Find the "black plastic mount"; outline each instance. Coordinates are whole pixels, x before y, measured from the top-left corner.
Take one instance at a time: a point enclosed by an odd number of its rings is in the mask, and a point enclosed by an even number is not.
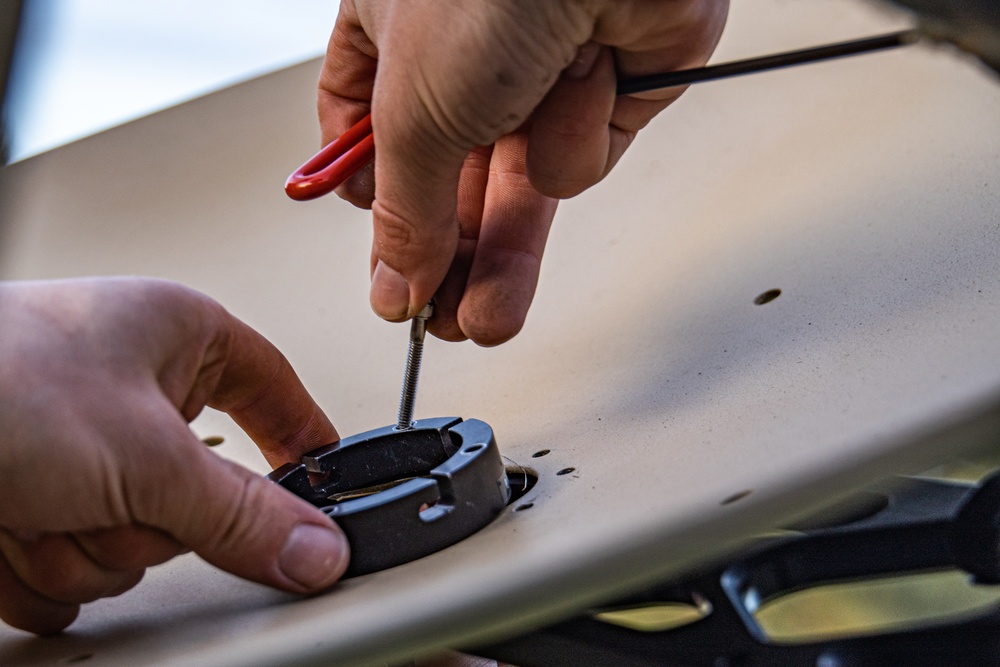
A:
[[[480,420],[455,418],[438,418],[416,421],[412,429],[402,430],[389,426],[355,435],[307,453],[299,463],[287,463],[269,474],[267,478],[318,507],[334,519],[347,536],[351,547],[351,560],[344,577],[362,575],[409,562],[448,547],[480,530],[501,512],[510,498],[510,486],[491,427]],[[401,482],[370,494],[372,487]]]
[[[944,619],[936,624],[833,640],[793,644],[771,641],[756,621],[754,611],[763,601],[814,585],[942,569],[963,569],[978,583],[1000,582],[1000,474],[995,474],[978,485],[913,478],[863,491],[847,514],[828,513],[792,528],[801,534],[765,539],[751,546],[737,559],[715,564],[681,578],[665,582],[553,626],[489,646],[469,649],[476,654],[525,667],[652,666],[719,667],[876,667],[904,665],[912,667],[1000,665],[1000,604],[978,615]],[[597,611],[635,607],[664,602],[679,602],[712,610],[703,618],[685,626],[661,632],[639,632],[595,619]]]

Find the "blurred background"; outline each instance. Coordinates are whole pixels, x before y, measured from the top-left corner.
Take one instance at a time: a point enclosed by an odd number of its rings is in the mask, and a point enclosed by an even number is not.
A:
[[[0,0],[0,76],[7,74],[13,26],[20,20],[20,33],[4,101],[7,159],[16,161],[224,87],[323,54],[340,4],[335,0],[300,0],[293,4],[276,0],[179,0],[153,3],[115,0]],[[976,614],[1000,602],[1000,589],[972,585],[965,573],[949,570],[860,583],[850,582],[797,592],[763,604],[757,618],[772,638],[786,643],[807,642],[932,624]],[[645,607],[609,620],[634,629],[660,631],[702,618],[698,610],[662,606],[655,609]],[[930,478],[973,482],[1000,465],[1000,450],[975,458],[955,459],[925,474]],[[935,3],[904,0],[915,7]],[[947,36],[947,21],[937,31]],[[986,8],[989,2],[968,2]]]
[[[340,5],[337,0],[299,0],[292,5],[278,0],[174,0],[154,3],[114,0],[2,0],[4,20],[10,22],[20,4],[22,26],[6,101],[8,160],[15,161],[255,76],[323,54]]]

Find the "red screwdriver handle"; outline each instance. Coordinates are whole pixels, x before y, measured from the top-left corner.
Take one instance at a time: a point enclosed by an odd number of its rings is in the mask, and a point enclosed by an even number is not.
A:
[[[371,118],[370,113],[348,130],[322,149],[287,178],[284,191],[290,198],[300,201],[310,200],[329,193],[374,159],[375,149]]]

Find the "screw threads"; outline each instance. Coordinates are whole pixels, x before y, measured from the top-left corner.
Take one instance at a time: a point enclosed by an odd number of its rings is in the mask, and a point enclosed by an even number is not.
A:
[[[423,348],[423,342],[410,340],[400,401],[397,424],[397,430],[406,430],[412,428],[414,407]]]

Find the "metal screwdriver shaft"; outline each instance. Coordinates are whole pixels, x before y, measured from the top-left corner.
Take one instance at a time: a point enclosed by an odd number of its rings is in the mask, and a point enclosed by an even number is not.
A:
[[[637,93],[732,77],[884,50],[916,43],[920,37],[919,30],[911,29],[873,37],[783,53],[685,70],[681,70],[635,77],[619,81],[616,91],[618,95]]]
[[[429,302],[411,321],[409,345],[401,395],[396,430],[407,430],[413,428],[413,414],[419,375],[424,339],[426,331],[426,323],[433,313],[433,304]]]

